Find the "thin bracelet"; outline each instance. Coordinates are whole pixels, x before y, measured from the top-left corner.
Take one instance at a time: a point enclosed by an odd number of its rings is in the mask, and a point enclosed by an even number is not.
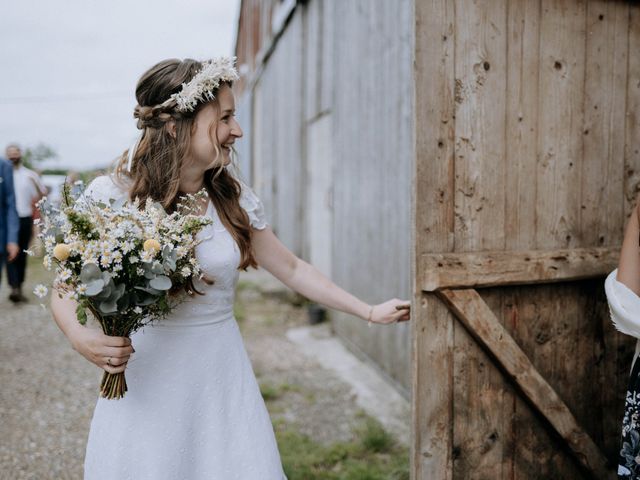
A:
[[[371,327],[372,321],[372,315],[374,306],[372,305],[370,308],[367,320],[368,320],[368,327]]]

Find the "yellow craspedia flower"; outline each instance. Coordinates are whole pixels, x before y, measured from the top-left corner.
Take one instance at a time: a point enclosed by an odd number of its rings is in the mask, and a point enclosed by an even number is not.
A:
[[[161,250],[161,246],[160,244],[157,240],[153,239],[148,239],[144,242],[143,247],[144,251],[156,253]]]
[[[53,250],[53,256],[59,261],[65,261],[70,255],[70,249],[69,245],[62,243],[56,245]]]

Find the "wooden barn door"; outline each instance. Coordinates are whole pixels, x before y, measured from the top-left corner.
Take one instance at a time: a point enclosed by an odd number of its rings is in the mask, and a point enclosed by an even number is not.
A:
[[[415,2],[415,66],[416,156],[414,206],[413,438],[412,479],[552,479],[611,478],[615,475],[620,420],[634,341],[613,331],[603,292],[603,276],[614,268],[624,225],[637,193],[640,168],[640,54],[640,8],[637,3],[569,0],[432,0]]]

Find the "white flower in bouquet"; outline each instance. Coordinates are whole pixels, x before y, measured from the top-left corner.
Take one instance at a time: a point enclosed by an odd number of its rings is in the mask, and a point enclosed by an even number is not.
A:
[[[37,285],[36,285],[34,289],[34,293],[37,297],[42,298],[46,297],[48,293],[48,289],[45,285],[39,284]]]

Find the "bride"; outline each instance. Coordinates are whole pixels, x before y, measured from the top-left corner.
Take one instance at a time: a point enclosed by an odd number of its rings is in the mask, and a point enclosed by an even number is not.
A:
[[[90,362],[112,374],[126,370],[129,390],[122,400],[98,399],[91,425],[85,457],[85,480],[200,479],[285,480],[273,429],[233,313],[234,292],[240,269],[261,266],[292,289],[314,301],[374,323],[385,324],[409,320],[409,310],[395,308],[407,303],[397,298],[372,306],[341,289],[312,266],[293,255],[275,236],[266,221],[261,200],[228,168],[234,143],[243,133],[236,119],[232,84],[238,77],[231,57],[201,62],[189,59],[161,61],[143,74],[136,87],[137,104],[134,115],[143,134],[137,144],[124,154],[111,174],[94,179],[84,194],[106,201],[110,198],[153,198],[171,212],[182,194],[194,193],[205,187],[209,195],[200,212],[214,220],[200,235],[203,240],[195,251],[206,277],[193,280],[193,291],[167,318],[147,326],[129,338],[105,336],[101,331],[82,327],[76,319],[74,300],[53,295],[51,305],[54,319],[75,349]]]

